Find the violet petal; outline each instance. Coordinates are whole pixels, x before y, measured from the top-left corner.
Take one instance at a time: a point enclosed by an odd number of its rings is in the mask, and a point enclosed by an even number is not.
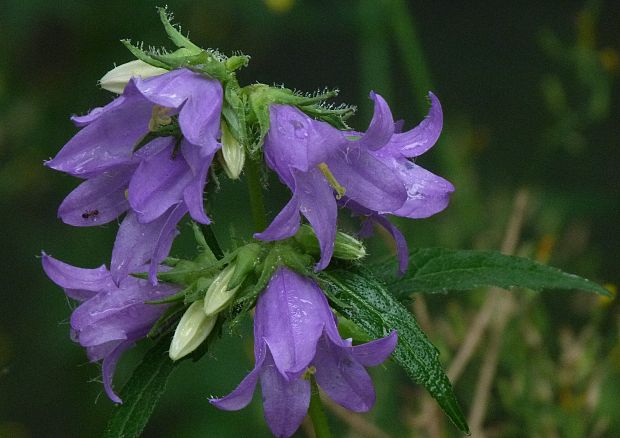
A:
[[[59,171],[65,172],[78,177],[91,177],[120,164],[131,162],[133,148],[148,132],[148,124],[151,117],[152,103],[140,96],[127,91],[123,103],[103,113],[89,124],[83,128],[70,140],[52,160],[46,162],[45,165]]]
[[[313,169],[306,173],[297,171],[293,172],[295,179],[295,196],[298,197],[300,205],[300,212],[306,217],[316,234],[321,250],[321,257],[319,262],[315,267],[316,272],[327,267],[333,254],[336,233],[337,211],[337,206],[332,189],[328,184],[324,177],[318,169]]]
[[[407,199],[402,207],[392,212],[395,215],[412,218],[424,218],[429,217],[445,209],[449,202],[450,195],[454,190],[454,186],[448,181],[405,159],[399,160],[400,173],[407,189]]]
[[[409,258],[408,245],[405,237],[396,226],[391,223],[384,215],[373,215],[372,219],[386,229],[394,239],[396,246],[396,250],[399,263],[399,273],[402,275],[408,270]]]
[[[280,268],[273,275],[267,287],[258,300],[255,319],[256,324],[260,324],[260,330],[255,331],[255,336],[260,336],[268,346],[273,356],[276,365],[281,374],[287,376],[295,376],[299,373],[305,371],[315,354],[317,342],[323,330],[325,318],[325,308],[327,304],[320,289],[313,281],[285,268]]]
[[[118,231],[112,253],[111,270],[113,280],[118,284],[130,273],[134,272],[150,260],[157,262],[162,260],[166,257],[175,236],[176,224],[182,217],[181,213],[185,208],[179,204],[172,207],[165,213],[155,220],[147,224],[141,224],[137,219],[136,214],[131,211],[126,215]]]
[[[71,297],[82,301],[93,296],[98,292],[102,291],[110,287],[112,283],[110,274],[105,265],[95,269],[78,268],[60,261],[44,253],[42,255],[42,262],[43,268],[47,276],[55,283],[68,291],[72,291]]]
[[[218,399],[213,398],[209,400],[210,403],[223,410],[232,411],[243,409],[245,407],[251,402],[256,385],[263,365],[263,360],[255,363],[254,369],[243,379],[236,389],[226,396]]]
[[[300,216],[299,212],[300,208],[300,198],[294,195],[282,210],[278,214],[268,227],[263,231],[259,233],[255,233],[254,238],[265,241],[281,240],[295,235],[299,229],[300,225]]]
[[[374,92],[370,92],[370,97],[374,102],[374,112],[373,117],[367,131],[362,136],[359,140],[352,141],[356,147],[373,150],[378,150],[385,146],[393,135],[395,125],[390,108],[385,100],[379,95]]]
[[[354,412],[365,412],[371,409],[374,404],[376,398],[372,380],[363,366],[355,360],[346,347],[336,346],[324,335],[320,340],[314,362],[316,369],[316,380],[320,387],[337,403]]]
[[[405,157],[416,157],[422,154],[431,148],[435,144],[439,137],[443,126],[443,115],[441,105],[438,99],[433,93],[429,92],[429,98],[431,102],[431,107],[427,116],[418,126],[404,133],[395,133],[390,140],[386,148],[390,150],[394,154],[398,153]]]
[[[183,198],[189,210],[191,217],[196,221],[203,224],[210,224],[211,221],[205,212],[204,205],[204,190],[207,180],[208,172],[212,162],[215,152],[207,153],[205,148],[192,144],[184,139],[181,145],[181,150],[185,159],[192,170],[193,176],[183,192]],[[215,150],[219,149],[220,145],[215,143]]]
[[[135,165],[129,164],[105,172],[82,183],[65,198],[58,209],[58,215],[64,223],[75,226],[93,226],[105,224],[115,219],[130,207],[126,197],[125,192],[132,174],[135,169]]]
[[[152,285],[157,285],[157,271],[160,264],[169,254],[174,239],[179,233],[176,227],[187,212],[187,206],[183,203],[181,203],[172,207],[169,214],[163,214],[167,218],[161,229],[151,258],[149,270],[149,279]]]
[[[305,379],[296,379],[289,381],[280,373],[274,363],[271,353],[269,352],[261,369],[260,377],[264,414],[269,428],[276,437],[290,437],[298,429],[308,410],[310,401],[310,382]]]
[[[353,358],[361,364],[365,366],[377,366],[386,360],[394,350],[397,344],[397,333],[394,329],[388,336],[362,344],[356,346],[350,347],[350,351]]]
[[[113,376],[119,359],[122,353],[133,346],[134,342],[133,340],[128,340],[128,341],[120,343],[109,355],[104,358],[102,366],[103,385],[106,393],[111,400],[116,403],[120,404],[123,402],[120,398],[114,391],[112,387]]]
[[[358,148],[351,144],[344,147],[327,162],[329,168],[340,184],[345,187],[347,197],[372,210],[380,212],[394,211],[402,206],[407,198],[407,194],[403,183],[396,168],[392,167],[373,156],[362,148]]]
[[[192,179],[192,172],[181,154],[174,156],[175,138],[168,137],[166,147],[155,154],[141,161],[130,182],[128,192],[129,202],[136,215],[139,222],[144,223],[149,223],[161,216],[172,206],[182,201],[184,189]]]

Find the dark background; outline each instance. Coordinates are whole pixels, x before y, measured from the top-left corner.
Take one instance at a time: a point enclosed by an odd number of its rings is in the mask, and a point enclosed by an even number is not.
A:
[[[616,2],[556,1],[487,2],[274,0],[186,1],[168,0],[168,6],[196,44],[230,53],[240,50],[252,56],[251,64],[239,76],[242,85],[258,81],[308,91],[335,86],[342,91],[336,101],[358,105],[359,113],[350,124],[364,130],[370,117],[369,89],[382,93],[408,128],[418,123],[427,111],[425,96],[430,88],[443,102],[445,124],[441,142],[417,162],[452,181],[457,189],[450,207],[435,218],[417,222],[398,220],[412,246],[499,249],[517,191],[526,190],[530,199],[516,252],[606,284],[613,291],[618,282],[620,200],[618,98],[620,12]],[[98,436],[113,406],[102,393],[98,366],[89,364],[82,349],[68,340],[68,317],[73,306],[43,274],[38,257],[42,249],[66,262],[90,268],[108,262],[117,224],[90,229],[70,228],[55,218],[58,204],[79,181],[42,167],[76,131],[67,117],[107,103],[112,96],[95,84],[113,66],[133,59],[118,41],[126,37],[158,46],[168,43],[155,11],[157,3],[148,1],[61,1],[3,0],[0,23],[0,249],[2,280],[0,296],[0,437],[57,436]],[[618,304],[572,292],[543,293],[520,292],[519,310],[507,326],[485,422],[488,436],[620,436],[620,364]],[[184,363],[172,378],[145,436],[268,436],[258,396],[248,409],[233,413],[220,412],[208,404],[207,396],[229,393],[252,366],[252,340],[249,320],[237,336],[225,337],[200,363]],[[424,412],[425,395],[392,364],[373,370],[378,391],[377,407],[364,418],[392,436],[422,436],[459,435],[440,414]],[[486,293],[476,290],[470,294],[430,296],[424,301],[432,324],[428,335],[439,346],[444,364],[449,364]],[[242,239],[250,236],[245,182],[226,182],[218,190],[210,186],[209,203],[217,233],[224,241],[232,226]],[[480,364],[485,354],[484,344],[455,386],[466,413],[472,403]],[[119,388],[146,347],[142,346],[123,359],[115,383]],[[329,417],[337,436],[358,436],[361,432],[333,413]],[[270,211],[276,213],[288,194],[274,182]],[[172,254],[191,257],[195,244],[182,236]],[[371,256],[379,257],[389,252],[389,240],[370,242]],[[526,340],[533,329],[539,342]],[[425,426],[430,414],[434,427]]]

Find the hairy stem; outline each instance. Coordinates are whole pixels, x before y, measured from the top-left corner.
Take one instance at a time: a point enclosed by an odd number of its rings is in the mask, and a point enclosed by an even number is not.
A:
[[[309,409],[309,413],[314,429],[316,438],[330,438],[331,436],[326,416],[323,408],[318,386],[313,376],[311,378],[311,397]]]
[[[260,177],[260,170],[257,160],[251,159],[247,159],[245,166],[245,170],[247,181],[252,215],[255,227],[258,233],[262,231],[266,228],[266,212],[264,204],[264,200],[262,190],[262,185]]]

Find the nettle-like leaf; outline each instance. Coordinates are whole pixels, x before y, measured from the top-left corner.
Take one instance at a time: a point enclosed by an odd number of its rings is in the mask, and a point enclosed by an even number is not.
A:
[[[398,331],[398,344],[392,356],[397,363],[402,366],[412,380],[423,385],[436,400],[453,423],[463,432],[469,432],[465,417],[458,403],[450,382],[439,361],[439,352],[428,339],[417,323],[413,315],[389,293],[385,286],[370,273],[362,270],[338,269],[318,274],[323,288],[329,298],[333,307],[344,316],[352,321],[373,339],[385,336],[393,330]]]
[[[130,438],[140,436],[164,391],[169,376],[175,367],[176,362],[171,361],[167,353],[170,343],[170,337],[164,337],[146,353],[140,365],[136,368],[131,377],[120,393],[123,403],[115,408],[104,433],[104,438]]]
[[[409,260],[409,269],[404,276],[397,278],[387,275],[394,271],[387,267],[387,263],[378,266],[372,270],[385,281],[390,291],[399,297],[417,292],[432,293],[454,291],[464,291],[486,286],[494,286],[507,289],[516,288],[523,288],[539,291],[545,289],[581,290],[607,296],[611,295],[606,289],[594,282],[526,258],[505,255],[495,251],[458,250],[442,248],[419,248],[412,251]]]

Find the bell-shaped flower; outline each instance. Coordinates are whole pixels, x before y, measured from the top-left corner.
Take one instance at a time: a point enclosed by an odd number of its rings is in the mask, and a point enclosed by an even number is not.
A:
[[[388,219],[383,212],[398,216],[412,218],[425,218],[433,215],[445,209],[449,202],[450,194],[454,191],[454,187],[451,183],[415,164],[410,160],[429,150],[437,141],[441,132],[443,124],[443,115],[441,105],[437,97],[433,93],[429,93],[431,108],[426,118],[417,126],[406,132],[400,132],[399,126],[395,125],[395,131],[386,145],[380,149],[372,150],[371,154],[376,158],[397,171],[399,176],[407,191],[407,199],[401,207],[393,211],[386,212],[374,211],[363,206],[353,200],[343,199],[342,204],[349,208],[355,215],[366,216],[368,220],[364,222],[360,236],[366,237],[372,234],[372,224],[376,223],[384,228],[391,234],[395,241],[399,262],[399,271],[404,274],[408,265],[408,252],[407,243],[403,235]]]
[[[289,237],[296,233],[300,224],[300,213],[304,215],[314,229],[320,244],[322,256],[315,269],[323,269],[329,264],[333,251],[336,231],[337,205],[336,201],[344,196],[373,211],[390,212],[399,209],[406,201],[407,193],[398,171],[373,155],[372,151],[386,145],[394,131],[394,123],[386,103],[380,96],[372,95],[375,99],[375,112],[367,132],[356,139],[350,139],[349,133],[339,130],[324,122],[316,121],[292,106],[272,105],[270,109],[270,129],[266,138],[264,148],[267,164],[294,193],[291,199],[266,230],[255,236],[263,240],[277,240]]]
[[[126,278],[118,287],[113,281],[109,271],[103,266],[96,269],[87,269],[70,266],[43,253],[42,260],[43,268],[49,278],[64,289],[67,296],[81,303],[73,312],[70,319],[72,339],[86,349],[89,359],[93,362],[102,361],[102,372],[104,389],[111,400],[121,404],[121,400],[112,388],[113,377],[116,365],[122,353],[133,346],[135,342],[145,337],[149,332],[154,324],[162,315],[168,306],[162,305],[146,304],[147,301],[158,300],[178,292],[181,288],[168,284],[153,286],[146,281],[132,277]]]
[[[269,240],[284,239],[296,233],[299,227],[301,211],[315,231],[321,247],[321,259],[316,269],[326,268],[333,253],[336,229],[337,203],[369,217],[383,226],[397,239],[402,271],[406,253],[406,243],[400,234],[383,215],[388,214],[412,218],[428,217],[444,209],[454,188],[448,181],[427,171],[409,160],[424,152],[434,145],[442,129],[443,116],[438,99],[430,93],[432,104],[429,116],[418,126],[407,132],[400,132],[400,125],[394,122],[390,109],[382,96],[370,93],[376,107],[368,130],[364,133],[339,131],[325,122],[314,120],[299,110],[290,106],[272,105],[270,112],[271,126],[265,142],[266,162],[293,191],[293,197],[265,231],[256,235],[258,239]]]
[[[184,138],[191,144],[204,149],[205,153],[214,154],[219,147],[218,140],[223,93],[220,82],[187,69],[177,69],[161,75],[145,79],[133,77],[126,86],[123,94],[105,106],[93,110],[85,116],[75,116],[71,118],[77,126],[82,128],[61,150],[53,159],[45,163],[48,167],[83,178],[97,175],[106,170],[131,160],[134,148],[150,132],[171,123],[173,117],[177,117],[180,130]],[[191,166],[199,168],[201,163],[192,162]]]
[[[289,437],[296,431],[305,416],[309,406],[311,389],[308,377],[312,373],[319,386],[337,403],[350,410],[363,413],[373,407],[376,397],[373,385],[365,367],[378,365],[388,357],[396,346],[397,338],[396,332],[378,340],[354,346],[351,340],[343,340],[338,332],[335,318],[323,293],[315,282],[286,268],[280,268],[272,277],[266,289],[258,299],[254,325],[254,345],[255,367],[231,394],[219,399],[212,399],[211,403],[223,410],[240,410],[251,401],[256,385],[260,379],[265,418],[272,432],[279,437]]]
[[[74,122],[82,128],[46,166],[87,180],[70,193],[59,209],[59,215],[64,222],[78,226],[100,225],[112,221],[125,211],[129,211],[122,225],[114,248],[111,267],[113,277],[117,283],[129,273],[150,260],[151,281],[155,283],[158,263],[166,257],[175,234],[176,225],[188,211],[194,220],[206,224],[211,223],[204,210],[204,190],[210,165],[220,145],[218,141],[223,92],[220,82],[186,69],[179,69],[146,79],[135,77],[130,79],[122,95],[104,107],[95,109],[85,116],[73,117]],[[162,134],[159,130],[173,123],[173,117],[177,120],[182,137]],[[151,131],[160,135],[135,152],[136,148]]]

